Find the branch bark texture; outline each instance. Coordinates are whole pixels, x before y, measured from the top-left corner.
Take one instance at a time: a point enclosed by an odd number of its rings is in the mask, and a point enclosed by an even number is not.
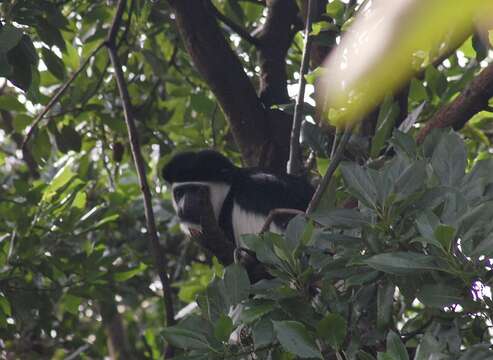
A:
[[[265,24],[253,34],[259,54],[261,71],[259,96],[244,70],[242,64],[228,43],[217,22],[214,10],[211,6],[210,0],[168,0],[175,14],[176,23],[186,48],[199,72],[215,95],[231,127],[232,133],[246,165],[266,167],[274,171],[285,172],[285,166],[289,152],[289,135],[291,127],[291,117],[277,110],[270,109],[270,105],[284,103],[289,100],[287,93],[287,77],[285,67],[285,58],[294,34],[294,24],[298,22],[297,16],[298,10],[294,0],[270,0],[266,1],[268,15]]]
[[[254,88],[244,71],[241,63],[230,47],[221,31],[213,14],[208,0],[169,0],[175,13],[177,25],[187,50],[197,68],[215,95],[231,126],[233,135],[246,164],[250,166],[258,165],[268,142],[266,112],[262,105],[259,101]]]
[[[259,48],[258,58],[261,70],[260,75],[259,96],[262,102],[268,107],[274,104],[280,104],[289,102],[289,98],[287,90],[286,55],[297,29],[301,28],[302,23],[298,16],[299,10],[294,0],[266,0],[267,16],[264,25],[255,32],[255,36],[258,40],[259,44]]]
[[[450,103],[439,110],[427,123],[420,131],[417,136],[418,143],[422,143],[424,139],[431,130],[435,128],[442,128],[451,126],[455,129],[461,129],[473,115],[487,108],[489,100],[493,95],[493,64],[489,64],[480,74],[476,76],[461,94]]]

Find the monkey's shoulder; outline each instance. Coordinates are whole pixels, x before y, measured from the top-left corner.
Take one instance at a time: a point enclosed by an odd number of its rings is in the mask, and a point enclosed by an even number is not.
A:
[[[260,170],[252,169],[243,169],[243,174],[238,181],[235,182],[232,188],[234,199],[240,206],[246,210],[250,210],[267,214],[273,209],[278,208],[289,208],[305,210],[315,190],[305,178],[284,174],[274,174]]]

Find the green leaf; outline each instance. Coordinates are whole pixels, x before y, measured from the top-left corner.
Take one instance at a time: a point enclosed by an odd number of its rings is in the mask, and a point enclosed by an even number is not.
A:
[[[140,263],[138,266],[130,270],[122,272],[118,272],[113,275],[114,280],[118,282],[122,282],[134,277],[135,276],[139,274],[140,274],[147,269],[147,265],[143,264],[145,263]]]
[[[318,213],[314,213],[310,216],[313,220],[322,225],[326,227],[344,227],[351,228],[362,227],[369,224],[369,220],[360,212],[354,209],[350,209],[338,208],[340,209],[335,209]]]
[[[340,169],[345,182],[351,193],[367,206],[374,209],[376,208],[376,203],[377,193],[375,185],[364,168],[354,163],[345,162],[341,164]]]
[[[262,347],[268,345],[273,342],[274,338],[274,333],[272,321],[268,317],[262,319],[255,324],[252,330],[253,334],[254,343],[255,349],[261,348]]]
[[[316,81],[323,75],[325,70],[321,67],[317,67],[312,71],[305,75],[305,78],[308,84],[315,84]],[[310,107],[311,105],[307,103],[304,103],[305,107]],[[313,110],[315,113],[315,108]],[[294,113],[294,108],[293,111]]]
[[[357,354],[357,360],[375,360],[375,358],[373,356],[362,350],[359,350]]]
[[[381,106],[379,111],[375,133],[374,137],[372,138],[370,154],[371,158],[377,158],[384,147],[386,141],[391,134],[396,120],[399,114],[400,110],[396,101],[392,101],[392,97],[386,97],[383,104]]]
[[[0,28],[0,52],[6,53],[13,48],[18,45],[23,35],[22,30],[19,29],[10,24],[7,24]]]
[[[430,210],[426,210],[420,214],[416,220],[416,223],[419,231],[422,236],[428,239],[433,239],[435,230],[440,224],[439,218]]]
[[[273,243],[272,238],[280,235],[268,233],[265,233],[261,235],[242,235],[241,239],[244,245],[250,250],[254,251],[258,260],[263,263],[277,265],[280,263],[280,260],[275,253],[273,247]]]
[[[284,242],[288,252],[292,253],[299,246],[302,241],[303,234],[307,225],[306,218],[302,215],[298,215],[290,220],[286,229],[285,238]]]
[[[222,314],[216,322],[214,329],[214,335],[216,339],[222,342],[227,342],[229,339],[234,327],[233,322],[231,318],[224,314]]]
[[[444,136],[434,150],[431,161],[434,170],[442,185],[451,186],[459,185],[464,176],[467,163],[467,152],[462,138],[456,132],[450,132]]]
[[[214,278],[205,291],[205,292],[199,295],[196,300],[205,318],[213,322],[217,321],[221,315],[227,313],[230,307],[230,305],[227,300],[227,295],[224,286],[223,281],[217,278]]]
[[[414,360],[429,360],[438,355],[437,358],[441,353],[442,347],[436,338],[432,333],[425,333],[420,343],[417,348]]]
[[[395,285],[389,282],[385,282],[378,286],[377,293],[377,328],[381,330],[387,330],[390,326],[391,328],[394,299]]]
[[[78,152],[81,150],[82,143],[82,139],[78,132],[70,125],[64,125],[59,133],[55,134],[55,138],[57,146],[61,152],[65,153],[71,150]]]
[[[74,315],[78,315],[78,308],[81,303],[83,299],[77,296],[67,293],[65,294],[64,294],[61,300],[61,302],[63,310],[68,312]]]
[[[395,360],[389,353],[385,352],[378,352],[377,355],[377,360]]]
[[[225,293],[227,294],[230,305],[236,305],[244,299],[248,297],[250,289],[250,282],[246,270],[241,266],[237,264],[233,264],[225,268],[224,273],[224,285]]]
[[[33,139],[31,149],[32,147],[32,152],[34,157],[39,163],[43,163],[47,161],[51,154],[51,144],[48,133],[45,129],[41,129],[36,135]]]
[[[310,34],[311,35],[319,35],[321,32],[330,30],[335,31],[337,31],[337,26],[333,24],[326,21],[320,21],[312,24],[312,28]]]
[[[449,306],[453,304],[460,304],[463,300],[462,296],[460,289],[455,288],[444,284],[429,284],[422,286],[417,295],[419,301],[428,306],[441,309],[446,306]]]
[[[49,71],[57,78],[62,81],[66,78],[66,68],[62,60],[57,55],[47,48],[43,47],[42,52],[43,59]]]
[[[203,334],[198,332],[183,328],[179,326],[173,326],[163,329],[163,335],[165,339],[175,346],[184,349],[188,349],[205,350],[210,348],[209,343],[206,338]]]
[[[423,101],[420,105],[410,112],[403,122],[399,126],[398,130],[404,133],[405,133],[409,132],[415,123],[416,123],[426,104],[426,101]],[[425,93],[426,95],[426,90]]]
[[[414,158],[417,150],[417,145],[414,139],[410,134],[402,132],[398,130],[394,130],[393,137],[389,140],[397,152],[401,151],[410,158]]]
[[[80,64],[80,58],[76,47],[72,46],[73,45],[67,42],[66,43],[66,47],[67,51],[63,55],[63,62],[69,66],[72,70],[75,70],[79,68]]]
[[[409,360],[409,356],[405,346],[402,342],[399,335],[392,331],[390,331],[387,336],[387,352],[393,360]]]
[[[329,118],[333,126],[340,128],[354,124],[364,119],[367,114],[383,101],[384,96],[389,93],[397,93],[418,71],[441,55],[456,48],[467,37],[471,30],[471,19],[491,11],[491,3],[479,0],[465,2],[461,0],[440,0],[436,1],[396,1],[381,3],[367,2],[358,13],[350,31],[346,32],[330,57],[326,65],[328,71],[323,82],[327,84],[323,96],[327,95],[327,107],[345,113],[337,119]],[[443,79],[432,80],[436,90],[442,90],[447,83]],[[402,21],[402,14],[406,14],[406,21]],[[450,24],[454,24],[454,31],[450,31]]]
[[[82,210],[86,207],[87,199],[87,194],[83,191],[79,191],[75,197],[73,202],[72,203],[72,207]]]
[[[395,185],[395,191],[397,194],[397,200],[403,199],[421,190],[425,182],[426,178],[426,165],[424,161],[416,161],[406,168],[402,173],[397,179]]]
[[[43,201],[50,201],[52,197],[56,194],[57,191],[77,176],[71,169],[71,164],[69,163],[64,167],[59,170],[52,180],[49,186],[45,190],[43,196]]]
[[[301,358],[314,358],[323,359],[322,355],[319,350],[312,335],[308,332],[302,323],[295,321],[273,321],[275,334],[281,345],[285,350]]]
[[[339,0],[334,0],[332,1],[326,5],[326,13],[331,17],[336,20],[341,19],[344,14],[345,10],[345,5]]]
[[[426,82],[433,93],[439,97],[444,93],[447,87],[447,80],[445,76],[432,65],[431,65],[426,68],[425,73],[425,78]]]
[[[117,220],[121,216],[118,214],[112,214],[105,217],[94,224],[91,228],[91,230],[94,230],[104,225]]]
[[[452,227],[447,225],[441,224],[435,229],[434,233],[434,237],[443,247],[445,250],[450,251],[452,244],[452,243],[455,238],[456,229]]]
[[[29,37],[24,35],[16,46],[7,53],[7,58],[12,70],[10,75],[8,78],[14,85],[25,91],[29,89],[33,79],[33,73],[38,71],[36,67],[37,61],[37,55],[35,51],[36,58],[35,58],[34,64],[31,51],[34,47]]]
[[[409,252],[395,252],[391,253],[384,253],[373,256],[363,262],[373,268],[380,271],[397,275],[404,275],[413,274],[430,270],[440,270],[440,268],[436,265],[435,260],[432,256],[424,255],[419,253]]]
[[[256,320],[271,312],[275,309],[275,303],[270,300],[262,300],[256,299],[258,300],[251,300],[244,304],[244,308],[240,316],[242,322],[247,324],[251,323]]]
[[[482,255],[486,257],[491,257],[493,254],[493,236],[488,236],[488,237],[479,243],[474,249],[471,255],[477,257],[481,256]]]
[[[9,302],[7,298],[4,296],[0,294],[0,310],[7,316],[11,316],[12,312],[11,311],[11,307]]]
[[[4,94],[3,93],[1,97],[0,95],[0,109],[10,111],[25,112],[26,110],[24,105],[18,100],[16,96]]]
[[[50,46],[56,45],[61,51],[65,51],[66,47],[65,42],[61,33],[59,29],[51,24],[49,21],[41,17],[37,17],[37,23],[36,30],[39,36],[44,43]]]
[[[338,314],[332,313],[327,315],[318,323],[317,328],[317,334],[321,339],[326,340],[331,347],[337,351],[341,348],[347,333],[347,324],[345,319]]]
[[[416,102],[423,102],[427,100],[428,100],[428,94],[426,89],[422,82],[422,81],[416,79],[412,79],[410,83],[409,96],[410,100],[412,100]],[[401,131],[406,132],[404,129]]]

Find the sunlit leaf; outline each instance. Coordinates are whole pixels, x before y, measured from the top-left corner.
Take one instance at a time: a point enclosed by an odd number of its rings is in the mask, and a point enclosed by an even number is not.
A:
[[[365,114],[383,100],[385,94],[395,91],[415,73],[437,58],[465,40],[472,30],[472,20],[478,14],[487,13],[492,10],[492,3],[485,1],[477,0],[465,2],[461,0],[381,1],[366,2],[365,8],[360,10],[356,20],[326,63],[328,71],[325,77],[326,86],[322,96],[327,96],[328,106],[339,111],[338,119],[329,118],[333,125],[340,127],[349,126],[361,120]]]

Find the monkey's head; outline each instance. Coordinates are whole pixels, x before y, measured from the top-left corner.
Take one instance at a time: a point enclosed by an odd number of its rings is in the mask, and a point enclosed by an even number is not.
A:
[[[218,220],[220,211],[223,203],[230,189],[232,180],[238,168],[229,161],[226,157],[215,151],[211,150],[205,150],[197,152],[185,152],[175,155],[162,170],[162,175],[165,181],[171,185],[173,206],[180,220],[182,230],[186,233],[190,233],[190,229],[200,230],[200,221],[202,206],[202,196],[208,195],[213,208],[216,220]]]

